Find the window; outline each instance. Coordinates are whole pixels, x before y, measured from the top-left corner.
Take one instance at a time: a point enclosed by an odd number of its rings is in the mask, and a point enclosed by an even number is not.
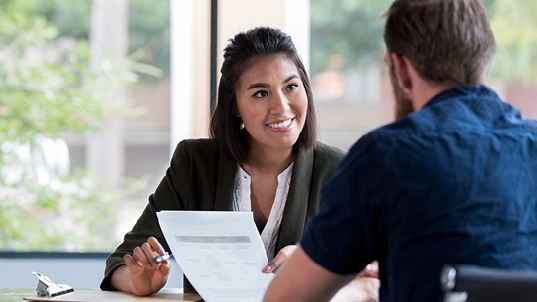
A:
[[[147,197],[161,179],[169,163],[170,35],[169,1],[150,2],[141,0],[121,1],[67,1],[7,0],[0,10],[1,77],[0,104],[1,126],[0,147],[0,251],[60,251],[75,252],[112,251],[126,231],[121,222],[128,220],[129,229],[147,202]],[[125,54],[118,57],[118,51],[99,46],[114,47]]]
[[[393,121],[392,94],[389,80],[383,60],[385,50],[382,38],[383,28],[382,13],[390,7],[392,0],[364,1],[359,0],[353,1],[311,0],[311,78],[321,126],[321,139],[326,142],[348,148],[362,135],[378,127]],[[497,47],[490,84],[504,100],[519,108],[525,118],[537,119],[537,105],[533,96],[537,94],[537,64],[536,37],[533,33],[537,28],[537,19],[534,15],[537,5],[535,1],[485,0],[496,41]]]
[[[120,0],[115,1],[5,0],[0,8],[0,168],[0,250],[33,251],[111,251],[132,226],[163,176],[169,163],[171,145],[170,92],[170,1]],[[391,0],[368,1],[311,0],[311,44],[301,50],[310,48],[309,65],[323,141],[348,149],[361,135],[393,120],[392,94],[382,57],[384,53],[381,13],[389,7]],[[520,108],[524,117],[537,119],[537,107],[535,103],[537,66],[537,19],[532,15],[537,9],[535,0],[485,0],[498,44],[491,84],[505,100]],[[306,2],[293,0],[276,3],[233,0],[219,1],[218,40],[217,55],[219,59],[226,40],[239,31],[255,26],[268,25],[299,33],[305,30],[304,11],[296,8]],[[199,101],[209,94],[209,65],[194,58],[196,73],[195,85],[204,93],[195,96],[194,114],[203,117],[194,121],[194,137],[206,136],[209,102]],[[195,38],[202,46],[193,53],[202,57],[209,57],[210,1],[190,0],[194,7]],[[97,32],[105,34],[124,25],[124,58],[114,63],[110,51],[97,54],[93,48]],[[102,44],[112,45],[119,41],[108,37]],[[292,29],[283,28],[291,18],[295,23]],[[117,101],[116,95],[122,95],[127,104]],[[106,9],[113,9],[112,18],[107,17]],[[98,12],[103,20],[92,21]],[[105,78],[95,73],[107,71]],[[293,14],[281,13],[287,9]],[[117,5],[106,8],[111,2]]]

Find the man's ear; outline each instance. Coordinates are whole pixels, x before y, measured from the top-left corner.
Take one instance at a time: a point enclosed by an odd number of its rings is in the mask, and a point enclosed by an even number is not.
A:
[[[409,71],[409,67],[410,62],[406,58],[395,53],[392,53],[391,56],[393,66],[396,78],[399,85],[403,90],[403,91],[408,92],[407,90],[412,87],[412,82]]]

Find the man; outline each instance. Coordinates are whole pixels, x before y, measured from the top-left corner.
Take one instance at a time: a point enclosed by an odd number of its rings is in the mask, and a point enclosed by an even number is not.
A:
[[[381,288],[380,301],[441,301],[442,293],[439,277],[444,264],[474,264],[488,267],[527,270],[537,270],[537,122],[522,119],[518,110],[501,101],[495,93],[484,85],[491,65],[495,44],[484,7],[481,0],[395,0],[387,12],[384,36],[387,50],[385,61],[389,68],[397,103],[398,121],[365,135],[352,148],[323,189],[321,197],[321,211],[309,224],[297,249],[280,269],[268,289],[265,301],[326,301],[369,263],[378,259]]]

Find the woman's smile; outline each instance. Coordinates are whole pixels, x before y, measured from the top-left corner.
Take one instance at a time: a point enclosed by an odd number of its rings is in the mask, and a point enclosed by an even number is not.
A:
[[[294,118],[289,118],[291,119],[287,119],[280,122],[276,122],[267,124],[268,127],[274,130],[289,130],[291,127],[294,120]]]

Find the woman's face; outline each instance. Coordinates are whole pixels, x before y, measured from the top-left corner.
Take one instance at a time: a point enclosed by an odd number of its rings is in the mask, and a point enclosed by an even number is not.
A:
[[[283,54],[272,58],[260,57],[241,75],[236,95],[238,114],[242,119],[249,136],[250,148],[260,147],[266,150],[291,148],[297,140],[305,124],[308,104],[307,95],[295,64]]]

